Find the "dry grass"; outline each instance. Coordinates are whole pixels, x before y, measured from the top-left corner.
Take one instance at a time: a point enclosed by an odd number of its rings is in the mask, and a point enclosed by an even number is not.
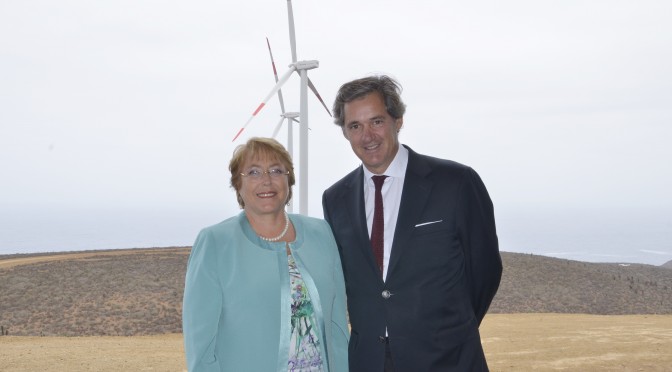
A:
[[[491,314],[486,317],[481,327],[481,336],[491,371],[671,371],[672,365],[672,315],[629,315],[625,316],[566,314]],[[0,370],[9,372],[40,371],[50,372],[61,371],[170,371],[181,372],[186,370],[181,334],[167,335],[124,337],[20,337],[16,336],[0,337]]]
[[[186,371],[184,353],[181,334],[167,334],[169,335],[122,337],[115,336],[97,337],[32,337],[12,336],[0,337],[0,370],[9,372],[60,371],[58,372],[103,371],[117,372],[124,371]]]
[[[491,314],[486,316],[481,328],[482,341],[491,371],[672,371],[672,315],[595,315],[573,314]]]

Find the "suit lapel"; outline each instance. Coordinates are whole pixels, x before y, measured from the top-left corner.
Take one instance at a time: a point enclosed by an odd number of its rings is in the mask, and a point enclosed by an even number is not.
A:
[[[395,266],[406,249],[412,249],[408,243],[415,229],[415,225],[420,218],[430,197],[431,191],[434,183],[425,178],[432,170],[422,157],[409,148],[409,159],[405,175],[404,183],[396,228],[388,268],[388,279],[393,273]]]
[[[344,192],[342,196],[343,206],[347,208],[347,213],[348,219],[354,228],[355,236],[352,238],[356,241],[353,247],[344,247],[344,249],[359,249],[363,250],[362,254],[366,259],[372,270],[379,271],[376,265],[372,250],[368,231],[364,201],[363,186],[363,178],[364,173],[361,165],[352,175],[347,185],[343,190]]]

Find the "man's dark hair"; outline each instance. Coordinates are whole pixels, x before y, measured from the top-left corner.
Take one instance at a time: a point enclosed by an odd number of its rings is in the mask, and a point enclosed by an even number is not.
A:
[[[383,99],[387,112],[392,118],[397,119],[402,118],[405,112],[406,107],[401,98],[402,87],[397,81],[385,75],[379,75],[361,78],[351,81],[344,84],[340,87],[333,105],[333,111],[334,123],[342,128],[345,124],[344,109],[345,104],[375,92],[379,93]]]

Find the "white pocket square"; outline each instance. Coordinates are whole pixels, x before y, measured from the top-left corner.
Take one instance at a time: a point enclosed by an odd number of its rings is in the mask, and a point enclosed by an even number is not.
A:
[[[436,221],[426,222],[418,224],[415,225],[415,227],[425,226],[426,225],[438,223],[442,222],[444,220],[438,220]]]

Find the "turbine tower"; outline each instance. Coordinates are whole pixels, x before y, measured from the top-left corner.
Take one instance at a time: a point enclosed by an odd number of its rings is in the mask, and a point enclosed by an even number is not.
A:
[[[281,110],[281,117],[273,132],[272,138],[276,138],[279,131],[284,121],[287,120],[287,133],[288,137],[287,142],[287,149],[291,157],[294,158],[293,143],[293,122],[300,123],[296,118],[300,116],[300,113],[296,112],[286,112],[285,110],[284,101],[281,89],[277,92]],[[266,40],[275,80],[276,84],[277,84],[279,80],[270,44],[267,36]],[[293,201],[290,201],[287,206],[288,212],[293,214]]]
[[[299,144],[300,148],[299,169],[299,214],[308,215],[308,114],[307,93],[308,87],[314,93],[330,116],[332,115],[312,82],[308,77],[307,71],[319,67],[319,61],[315,60],[297,60],[294,21],[291,0],[287,0],[290,44],[292,56],[292,64],[289,65],[289,70],[278,79],[273,60],[272,59],[276,80],[276,84],[271,91],[258,106],[244,125],[233,139],[233,143],[237,139],[252,120],[263,108],[273,95],[278,94],[281,104],[281,108],[283,115],[280,122],[276,128],[276,135],[279,127],[286,118],[291,125],[291,120],[295,120],[295,113],[284,113],[284,103],[282,97],[281,88],[295,71],[300,75],[300,102],[299,123],[300,127]],[[292,155],[293,150],[292,139],[293,133],[289,124],[288,129],[289,142],[288,140],[288,149]]]

